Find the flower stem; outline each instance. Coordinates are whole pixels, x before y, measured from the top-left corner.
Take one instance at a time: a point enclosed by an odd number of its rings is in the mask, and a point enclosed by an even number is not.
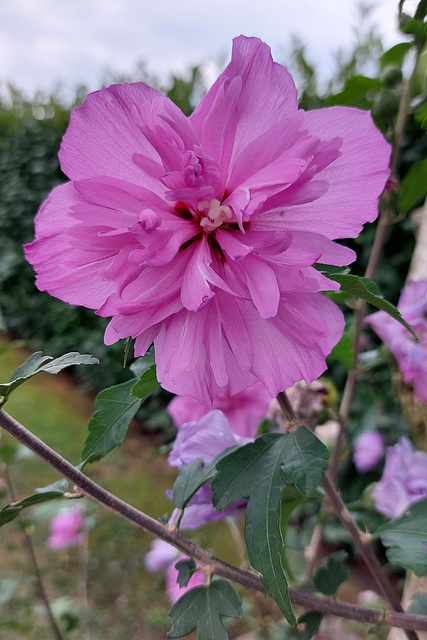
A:
[[[24,525],[21,529],[28,555],[30,559],[36,582],[39,595],[44,604],[51,627],[53,636],[56,640],[64,640],[63,636],[59,628],[56,620],[53,614],[50,604],[43,582],[40,569],[37,560],[33,544],[31,538],[27,532]],[[11,501],[16,502],[16,497],[8,468],[7,466],[4,472],[6,483]]]
[[[29,431],[3,410],[0,410],[0,426],[11,435],[39,456],[79,488],[89,497],[146,531],[166,541],[201,564],[212,566],[215,574],[235,582],[247,588],[262,592],[265,591],[260,578],[251,572],[240,569],[218,559],[191,541],[181,535],[174,529],[166,526],[118,498],[98,485]],[[316,596],[310,593],[290,589],[290,598],[293,603],[315,611],[377,625],[382,621],[389,625],[404,629],[427,631],[427,616],[413,615],[391,611],[376,610],[340,602]]]
[[[331,506],[340,519],[343,525],[349,532],[356,546],[359,550],[364,560],[367,567],[371,573],[381,594],[384,598],[392,607],[396,612],[404,612],[400,601],[395,591],[384,573],[381,565],[372,548],[370,534],[362,532],[352,518],[346,506],[340,496],[329,474],[325,474],[322,485]],[[280,405],[286,417],[289,422],[295,422],[296,416],[284,390],[277,397]],[[410,640],[416,640],[417,636],[412,632],[407,632],[407,635]]]

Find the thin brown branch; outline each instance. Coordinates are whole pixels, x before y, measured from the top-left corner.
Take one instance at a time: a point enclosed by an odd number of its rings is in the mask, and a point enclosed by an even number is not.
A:
[[[24,541],[36,580],[37,588],[40,597],[44,604],[53,635],[58,640],[64,640],[63,636],[51,609],[50,602],[46,592],[32,541],[24,525],[21,529]],[[16,501],[16,496],[7,466],[4,473],[9,495],[12,501]]]
[[[176,529],[166,526],[121,500],[98,485],[72,465],[39,439],[3,410],[0,410],[0,426],[6,431],[44,460],[91,498],[144,530],[168,542],[201,564],[211,566],[215,574],[235,582],[249,589],[264,592],[262,583],[258,576],[251,572],[240,569],[218,559],[191,541],[179,534]],[[427,616],[413,615],[391,611],[380,611],[336,601],[291,589],[290,596],[293,603],[322,613],[373,624],[385,623],[403,629],[427,631]]]
[[[333,509],[339,517],[342,524],[349,532],[356,546],[360,552],[382,596],[391,606],[396,612],[403,612],[399,597],[387,578],[380,563],[373,550],[371,542],[371,535],[361,531],[354,521],[329,476],[326,473],[321,484]],[[407,636],[412,640],[417,638],[413,631],[407,631]]]

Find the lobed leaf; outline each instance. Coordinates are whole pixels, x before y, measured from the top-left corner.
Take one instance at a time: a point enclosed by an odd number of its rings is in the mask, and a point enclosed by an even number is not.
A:
[[[349,571],[347,567],[344,563],[348,556],[347,552],[343,551],[339,551],[329,555],[318,569],[313,577],[313,582],[318,590],[327,595],[334,595],[341,583],[347,580],[349,575]]]
[[[208,586],[196,587],[186,592],[172,607],[169,613],[172,623],[172,628],[168,634],[168,638],[180,638],[196,630],[197,640],[228,640],[229,637],[222,622],[224,616],[235,618],[242,617],[241,599],[232,585],[224,579],[215,579]]]
[[[421,577],[427,573],[427,498],[411,504],[403,516],[380,527],[373,533],[376,538],[380,537],[384,546],[388,548],[386,552],[388,558],[390,562],[395,563],[405,568],[413,571],[416,575]]]
[[[291,434],[266,434],[226,456],[217,463],[217,473],[210,486],[214,492],[213,505],[220,511],[239,499],[249,499],[245,521],[245,537],[250,563],[260,574],[268,595],[273,596],[290,624],[295,624],[296,620],[290,600],[287,581],[283,564],[284,542],[281,525],[283,491],[289,485],[294,485],[298,491],[305,495],[310,495],[318,486],[325,470],[328,453],[326,448],[310,430],[303,426]]]
[[[186,587],[190,579],[197,569],[197,566],[193,559],[187,558],[178,561],[175,565],[175,567],[178,571],[177,582],[181,588]]]

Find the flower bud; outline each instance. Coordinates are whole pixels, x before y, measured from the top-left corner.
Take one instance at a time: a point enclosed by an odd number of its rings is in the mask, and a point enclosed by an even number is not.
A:
[[[399,95],[394,91],[389,89],[379,92],[375,97],[373,102],[372,111],[373,115],[379,116],[387,120],[393,118],[396,114],[398,110],[399,106]]]
[[[387,87],[392,88],[399,84],[403,80],[403,75],[401,70],[398,66],[392,65],[386,65],[380,74],[380,82]]]

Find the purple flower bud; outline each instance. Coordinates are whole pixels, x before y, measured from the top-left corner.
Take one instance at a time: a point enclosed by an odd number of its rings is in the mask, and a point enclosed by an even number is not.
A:
[[[353,461],[358,471],[365,472],[374,468],[383,457],[385,446],[385,442],[382,435],[375,431],[366,431],[356,438],[354,442],[354,446]]]

